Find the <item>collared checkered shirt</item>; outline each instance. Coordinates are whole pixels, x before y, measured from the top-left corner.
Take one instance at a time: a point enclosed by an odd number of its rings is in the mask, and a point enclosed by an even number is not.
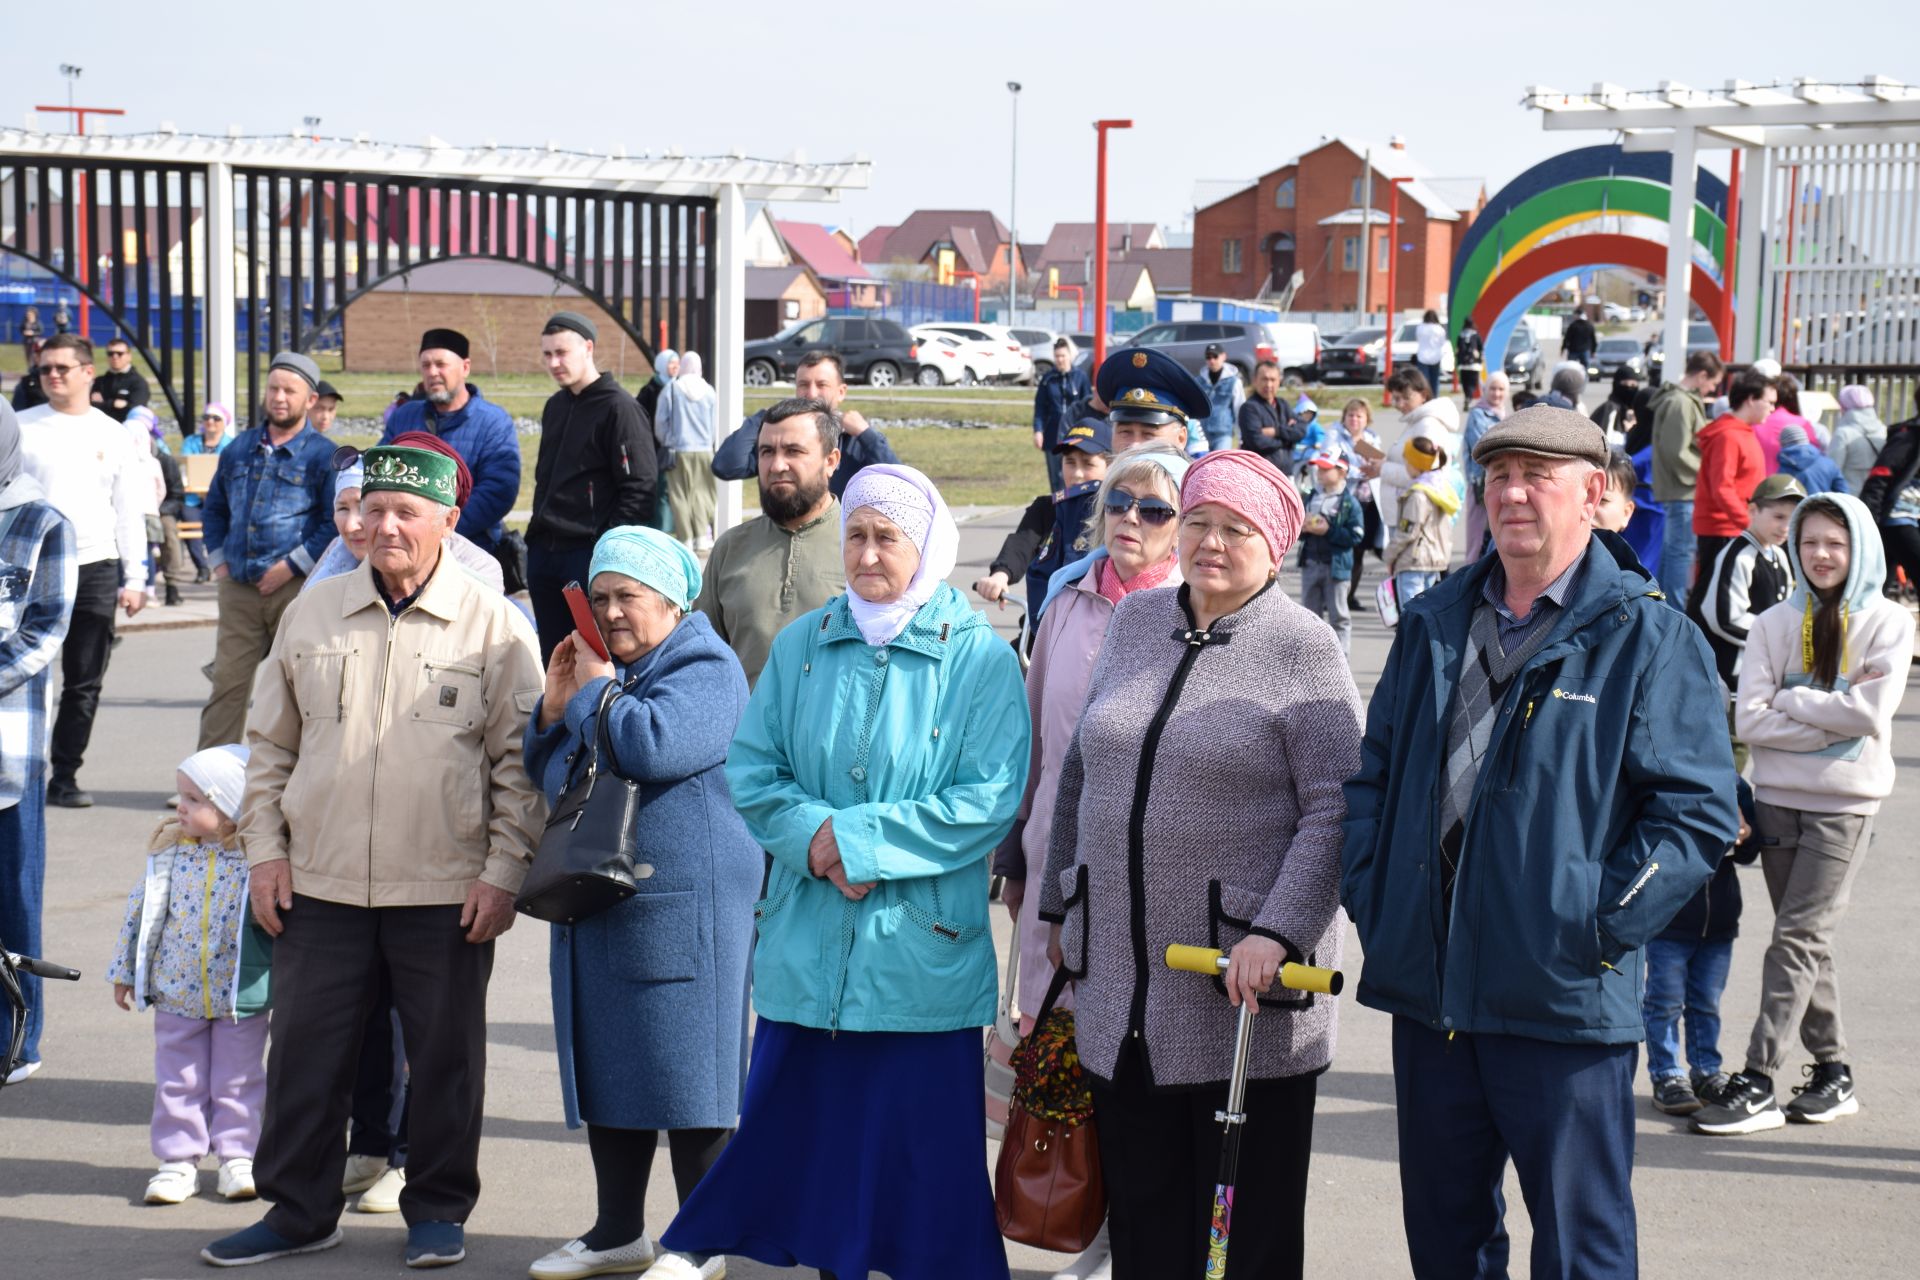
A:
[[[49,747],[53,663],[65,639],[77,590],[75,542],[71,524],[43,499],[36,498],[0,511],[0,808],[19,803],[27,786],[43,784]],[[39,486],[23,473],[11,484]]]

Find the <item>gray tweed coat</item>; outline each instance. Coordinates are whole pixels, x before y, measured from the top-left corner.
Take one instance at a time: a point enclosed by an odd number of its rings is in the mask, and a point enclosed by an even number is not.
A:
[[[1045,919],[1064,922],[1062,946],[1075,986],[1078,1047],[1084,1066],[1110,1080],[1127,1037],[1143,1035],[1149,1078],[1158,1087],[1221,1082],[1229,1075],[1236,1014],[1219,980],[1168,970],[1161,959],[1169,942],[1230,948],[1251,931],[1279,939],[1293,959],[1337,967],[1345,923],[1337,901],[1345,780],[1358,768],[1361,731],[1358,695],[1332,630],[1274,586],[1204,632],[1194,632],[1181,587],[1130,595],[1116,608],[1063,769],[1039,911]],[[1329,1065],[1335,1044],[1336,1000],[1274,987],[1255,1023],[1251,1076],[1268,1079],[1312,1072]]]

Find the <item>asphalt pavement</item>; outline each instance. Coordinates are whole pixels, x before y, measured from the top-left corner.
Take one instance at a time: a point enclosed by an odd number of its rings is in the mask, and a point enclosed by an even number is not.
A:
[[[196,1257],[201,1244],[256,1220],[262,1207],[217,1200],[209,1161],[200,1196],[179,1207],[144,1207],[139,1198],[154,1164],[148,1152],[152,1039],[149,1016],[119,1012],[101,975],[176,763],[192,750],[214,632],[206,627],[132,632],[114,653],[92,751],[81,776],[97,807],[50,812],[45,954],[86,971],[80,984],[49,984],[44,1071],[25,1085],[0,1091],[0,1277],[174,1278],[209,1274]],[[1912,975],[1920,971],[1920,933],[1911,926],[1920,885],[1913,833],[1920,825],[1920,702],[1911,685],[1894,733],[1902,784],[1884,808],[1838,944],[1861,1113],[1828,1126],[1796,1126],[1751,1138],[1703,1139],[1649,1107],[1641,1079],[1636,1184],[1643,1274],[1649,1277],[1911,1277],[1920,1233],[1920,1035]],[[532,1259],[588,1228],[594,1215],[591,1171],[584,1136],[562,1124],[542,927],[523,921],[500,941],[491,990],[482,1196],[470,1224],[463,1277],[519,1277]],[[1408,1274],[1400,1223],[1388,1018],[1344,1000],[1337,1061],[1320,1082],[1309,1205],[1308,1276],[1373,1278]],[[404,1229],[398,1218],[347,1213],[345,1245],[328,1253],[273,1263],[262,1274],[283,1279],[400,1274]],[[1758,872],[1744,872],[1746,913],[1723,1006],[1722,1050],[1737,1067],[1753,1013],[1770,913]],[[980,572],[1019,513],[969,512],[955,583],[964,587]],[[1369,610],[1355,621],[1353,667],[1363,697],[1376,681],[1390,638]],[[651,1182],[648,1230],[660,1231],[673,1213],[672,1180],[663,1146]],[[1507,1184],[1516,1274],[1524,1277],[1530,1231],[1517,1181]],[[1044,1280],[1061,1259],[1017,1246],[1008,1250],[1019,1280]],[[729,1272],[741,1280],[795,1274],[740,1261]],[[1346,970],[1357,977],[1361,952],[1350,937]],[[995,927],[1004,950],[1009,924],[999,911]],[[988,611],[1004,627],[1015,616]]]

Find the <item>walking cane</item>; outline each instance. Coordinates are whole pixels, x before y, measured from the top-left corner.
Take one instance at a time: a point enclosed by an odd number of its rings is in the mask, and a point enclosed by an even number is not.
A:
[[[1239,1013],[1226,1107],[1214,1117],[1223,1125],[1223,1142],[1214,1197],[1204,1280],[1226,1280],[1231,1218],[1242,1131],[1247,1119],[1243,1109],[1253,1020],[1258,1012],[1258,1001],[1242,1001]],[[1340,971],[1284,962],[1277,977],[1280,987],[1338,996],[1344,984]],[[1208,975],[1225,973],[1230,959],[1221,950],[1173,943],[1166,948],[1164,959],[1170,969]]]

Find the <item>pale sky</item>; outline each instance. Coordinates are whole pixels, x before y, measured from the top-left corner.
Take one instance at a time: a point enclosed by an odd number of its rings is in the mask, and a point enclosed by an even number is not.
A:
[[[857,235],[921,208],[983,208],[1009,217],[1010,80],[1020,80],[1018,224],[1022,240],[1040,240],[1056,220],[1092,220],[1095,117],[1134,119],[1110,146],[1110,217],[1177,227],[1190,215],[1195,179],[1253,178],[1333,135],[1381,142],[1397,132],[1435,176],[1484,176],[1490,190],[1556,150],[1611,140],[1605,132],[1547,134],[1520,101],[1529,83],[1582,92],[1601,80],[1652,90],[1664,79],[1717,88],[1731,76],[1762,83],[1802,75],[1849,82],[1874,73],[1920,83],[1910,7],[1892,0],[1752,0],[1737,7],[1692,0],[1473,4],[1000,3],[544,3],[474,0],[443,6],[339,0],[300,6],[204,0],[173,6],[110,0],[81,7],[16,5],[0,45],[0,120],[58,131],[63,123],[31,113],[32,104],[67,100],[59,63],[82,65],[77,101],[128,110],[109,131],[145,132],[168,120],[184,132],[288,133],[318,115],[322,134],[418,143],[431,133],[451,141],[713,154],[873,160],[872,187],[833,204],[783,204],[781,215],[847,226]]]

